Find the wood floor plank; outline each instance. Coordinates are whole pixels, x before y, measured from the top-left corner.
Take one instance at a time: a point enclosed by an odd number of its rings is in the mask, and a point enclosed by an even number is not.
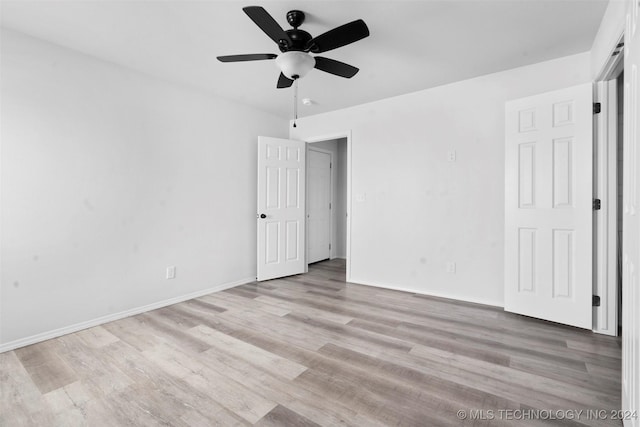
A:
[[[547,426],[620,426],[616,420],[583,418],[566,420],[480,418],[469,415],[502,411],[606,409],[620,409],[620,339],[505,312],[501,308],[348,283],[344,281],[345,261],[337,259],[310,265],[309,273],[260,283],[254,282],[5,353],[0,354],[0,426],[288,426]],[[463,420],[456,415],[461,409],[469,416]]]
[[[431,336],[427,336],[396,328],[393,328],[359,319],[356,319],[348,324],[353,327],[372,331],[389,336],[394,336],[405,339],[406,341],[411,342],[415,345],[420,344],[428,347],[432,347],[464,354],[469,357],[497,364],[505,365],[509,364],[510,357],[493,349],[480,348],[462,340],[449,340]]]
[[[550,360],[557,364],[573,369],[587,370],[584,361],[566,356],[566,344],[563,343],[562,348],[548,349],[542,349],[538,346],[527,347],[519,346],[511,342],[506,338],[497,340],[489,338],[474,336],[468,336],[458,331],[447,331],[435,328],[426,328],[420,325],[404,323],[397,327],[398,332],[406,330],[413,332],[413,336],[420,340],[423,337],[429,343],[436,341],[459,343],[463,342],[466,347],[480,350],[481,351],[491,351],[510,356],[518,355],[522,357]]]
[[[95,348],[99,348],[110,344],[119,340],[120,339],[101,326],[97,326],[92,328],[86,329],[77,333],[76,336],[82,340],[87,345]]]
[[[241,311],[251,310],[260,312],[261,311],[278,316],[283,316],[289,313],[290,310],[271,304],[266,304],[259,300],[259,298],[248,298],[236,295],[226,292],[220,292],[204,297],[211,301],[215,302],[219,301],[228,309],[233,309]]]
[[[289,311],[287,312],[303,313],[339,323],[346,324],[355,319],[351,316],[347,316],[331,312],[317,309],[293,302],[289,301],[281,300],[265,295],[261,295],[255,299],[262,302],[280,307]]]
[[[260,369],[241,357],[234,357],[213,349],[201,354],[200,357],[213,363],[221,373],[247,386],[253,391],[293,410],[311,420],[326,425],[342,425],[354,423],[358,425],[365,425],[373,427],[382,427],[382,425],[369,418],[361,416],[351,409],[346,407],[340,401],[328,399],[325,395],[315,393],[312,389],[307,388],[293,382],[284,380],[281,377]],[[297,349],[303,353],[307,350]],[[344,420],[352,420],[346,424]]]
[[[205,368],[196,373],[185,378],[185,381],[195,389],[205,393],[210,394],[213,399],[235,414],[241,417],[252,424],[256,422],[275,407],[276,403],[265,398],[255,393],[240,383],[220,373],[217,366],[213,366],[210,368]]]
[[[184,321],[185,318],[181,316],[174,310],[162,312],[151,312],[139,315],[139,319],[146,324],[149,328],[161,333],[164,338],[171,341],[177,345],[187,348],[192,349],[197,352],[201,352],[206,350],[211,347],[204,342],[184,333],[184,329],[193,327],[197,325],[189,321]],[[170,316],[166,315],[170,312]]]
[[[197,308],[203,311],[208,312],[223,312],[227,310],[222,307],[216,306],[215,304],[209,303],[200,299],[195,299],[191,300],[185,301],[183,305]]]
[[[382,335],[375,332],[361,330],[342,324],[302,314],[290,313],[282,320],[292,320],[295,325],[303,324],[307,328],[323,334],[330,340],[349,340],[355,342],[359,342],[366,346],[375,346],[387,349],[393,349],[407,352],[413,348],[413,344],[404,340],[389,336]]]
[[[279,405],[254,424],[255,426],[264,427],[318,427],[320,425],[283,406]]]
[[[315,369],[309,369],[295,379],[296,383],[319,388],[322,394],[343,402],[357,411],[386,425],[415,425],[443,426],[456,425],[451,422],[451,414],[438,411],[434,411],[432,407],[427,408],[420,406],[425,402],[421,401],[412,402],[413,395],[406,401],[407,396],[403,394],[390,394],[384,397],[365,384]]]
[[[575,396],[575,386],[564,381],[559,381],[543,376],[537,375],[503,366],[492,364],[483,364],[481,372],[488,379],[502,379],[506,383],[527,384],[527,389],[545,395],[555,396],[560,399],[571,401],[585,405],[600,405],[605,404],[609,405],[615,401],[609,396],[605,396],[603,392],[582,388],[580,396]],[[440,360],[443,356],[443,352],[436,350],[432,348],[418,345],[410,353],[429,360]],[[444,355],[457,363],[453,365],[462,370],[466,362],[464,359],[455,357],[455,355]]]
[[[393,385],[394,392],[403,387],[412,387],[424,394],[431,394],[441,399],[446,399],[446,404],[453,403],[457,404],[456,408],[460,408],[466,405],[477,407],[490,402],[494,405],[505,408],[516,409],[520,405],[513,401],[500,397],[444,379],[428,375],[418,370],[406,367],[401,364],[379,359],[335,344],[328,344],[317,352],[340,362],[339,367],[323,366],[330,371],[339,371],[344,365],[354,369],[360,369],[369,375],[381,377],[381,386],[373,387],[379,392],[387,383]],[[318,364],[312,367],[318,368]]]
[[[165,341],[158,333],[153,333],[147,328],[146,328],[142,319],[137,316],[122,319],[102,325],[102,327],[118,338],[122,341],[140,351],[153,347]]]
[[[275,290],[268,295],[274,298],[297,303],[313,308],[324,311],[354,318],[362,319],[394,327],[399,325],[401,322],[393,317],[386,317],[361,306],[342,303],[338,304],[332,301],[325,301],[319,298],[311,298],[303,296],[291,296],[291,293],[280,290]]]
[[[110,343],[105,345],[102,334],[98,332],[99,337],[96,344],[87,339],[89,335],[69,334],[51,342],[55,347],[57,355],[72,367],[79,381],[63,387],[63,391],[76,403],[94,398],[99,398],[113,392],[122,390],[134,382],[120,370],[114,366],[95,356],[95,351],[120,341],[109,339]]]
[[[45,342],[40,345],[31,345],[14,351],[29,374],[33,382],[43,394],[76,381],[77,377],[72,369],[53,351],[51,343]]]
[[[40,391],[19,359],[15,351],[0,354],[0,417],[1,425],[11,425],[11,421],[15,419],[15,423],[29,424],[26,420],[30,419],[30,415],[39,411],[43,406],[42,396]]]
[[[321,331],[314,331],[301,325],[296,325],[292,322],[287,322],[282,318],[278,316],[268,315],[261,315],[257,316],[252,313],[248,312],[237,313],[232,311],[228,311],[217,316],[222,319],[226,319],[241,325],[245,324],[250,326],[255,330],[267,334],[271,333],[273,330],[277,330],[279,335],[283,336],[285,340],[299,346],[312,350],[317,350],[328,342],[328,337]]]
[[[121,343],[116,343],[104,349],[105,356],[117,367],[146,388],[154,393],[164,396],[165,405],[177,408],[179,412],[175,416],[181,419],[194,411],[203,416],[213,419],[243,420],[216,400],[214,396],[207,390],[203,391],[199,388],[194,387],[184,379],[200,372],[203,366],[198,362],[196,355],[202,353],[184,353],[167,343],[162,344],[164,351],[159,351],[151,355],[148,349],[143,353],[132,351],[132,347]],[[167,364],[177,364],[183,369],[170,371],[166,369]],[[131,402],[137,402],[135,396]],[[162,360],[159,364],[160,356],[162,356]],[[224,390],[217,390],[218,394]]]
[[[249,360],[258,367],[276,375],[281,375],[287,379],[292,380],[307,369],[307,367],[281,357],[228,335],[219,332],[213,329],[201,325],[186,331],[189,333],[206,342],[220,351],[227,352],[234,357],[242,357]]]
[[[616,378],[602,376],[576,370],[566,369],[553,363],[544,361],[536,361],[529,359],[523,359],[512,357],[508,367],[535,375],[557,380],[579,387],[601,392],[606,390],[615,395],[618,392],[619,382]]]

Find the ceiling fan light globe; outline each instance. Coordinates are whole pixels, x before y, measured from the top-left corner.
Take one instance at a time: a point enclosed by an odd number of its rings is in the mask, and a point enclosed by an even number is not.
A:
[[[304,77],[315,65],[315,59],[307,53],[299,51],[289,51],[279,54],[275,61],[283,74],[288,78],[293,80]]]

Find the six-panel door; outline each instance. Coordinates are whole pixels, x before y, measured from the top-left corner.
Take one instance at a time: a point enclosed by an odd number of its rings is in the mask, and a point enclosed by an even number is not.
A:
[[[506,155],[505,228],[505,310],[530,316],[589,329],[592,329],[592,155],[592,89],[590,83],[508,102],[506,106]]]
[[[257,280],[265,280],[297,274],[304,273],[305,227],[305,142],[266,137],[258,137],[258,148],[257,253]]]

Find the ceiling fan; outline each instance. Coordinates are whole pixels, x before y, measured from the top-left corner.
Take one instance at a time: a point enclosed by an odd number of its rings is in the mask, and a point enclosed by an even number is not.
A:
[[[326,32],[316,37],[312,37],[308,32],[298,29],[305,19],[305,14],[299,10],[291,10],[286,14],[287,21],[293,28],[285,31],[265,9],[259,6],[250,6],[242,8],[251,20],[276,43],[281,51],[279,55],[270,53],[221,56],[216,57],[222,62],[235,62],[274,59],[281,71],[277,84],[277,88],[287,88],[313,68],[342,77],[351,78],[357,73],[359,69],[343,62],[319,56],[312,55],[326,52],[353,43],[366,37],[370,34],[367,26],[361,19],[350,22]]]

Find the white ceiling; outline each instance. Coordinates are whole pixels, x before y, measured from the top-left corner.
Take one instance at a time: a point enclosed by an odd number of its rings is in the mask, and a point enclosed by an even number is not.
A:
[[[308,18],[301,28],[315,36],[337,26],[359,18],[365,19],[371,33],[371,37],[322,55],[358,66],[361,70],[353,79],[345,79],[314,70],[300,81],[300,98],[309,97],[315,101],[315,105],[300,108],[302,116],[338,109],[411,92],[447,83],[590,50],[608,0],[584,0],[358,1],[170,1],[8,1],[2,0],[2,26],[12,29],[171,81],[189,85],[226,98],[243,102],[288,119],[292,110],[292,90],[275,88],[279,71],[273,61],[263,61],[222,64],[215,59],[218,55],[279,52],[276,46],[240,9],[248,5],[261,5],[286,29],[286,11],[293,9],[303,10]]]

